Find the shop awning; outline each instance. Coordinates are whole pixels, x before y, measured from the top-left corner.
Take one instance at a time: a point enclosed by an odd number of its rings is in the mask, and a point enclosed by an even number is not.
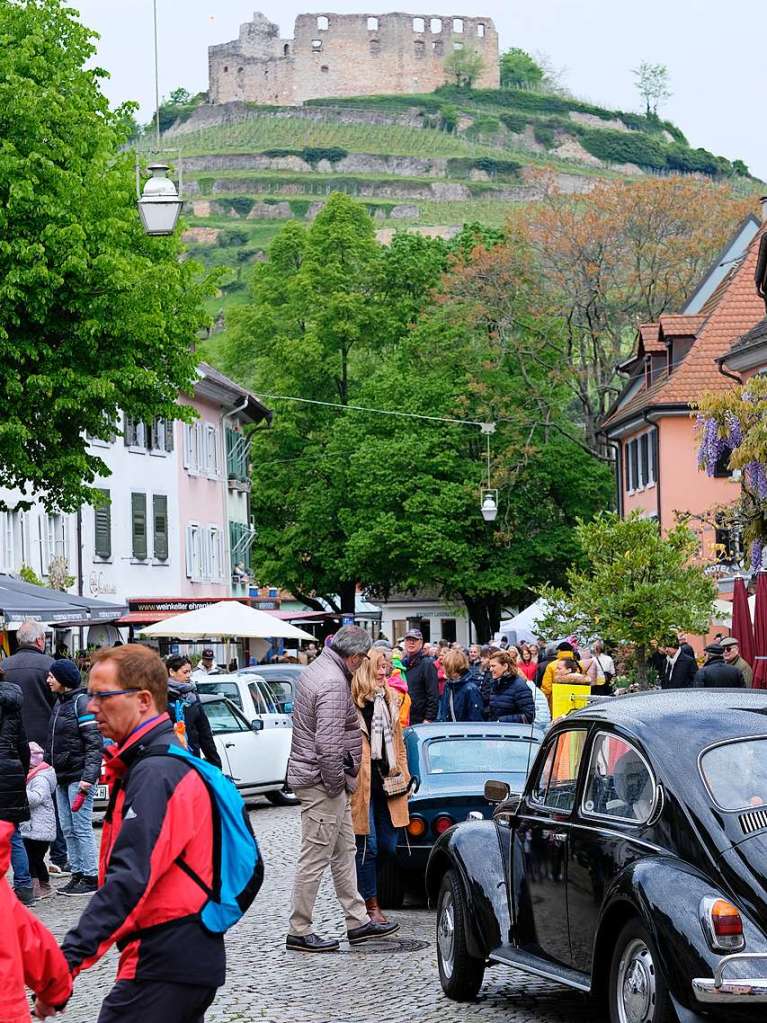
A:
[[[14,628],[27,617],[53,626],[64,627],[92,624],[117,620],[126,610],[126,605],[68,593],[30,584],[6,574],[0,574],[0,626]]]
[[[118,626],[141,625],[147,625],[176,616],[178,612],[174,611],[130,611],[122,616],[115,622]]]

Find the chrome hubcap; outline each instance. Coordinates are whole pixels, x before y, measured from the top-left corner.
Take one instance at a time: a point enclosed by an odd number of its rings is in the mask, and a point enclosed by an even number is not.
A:
[[[443,900],[437,930],[437,938],[438,950],[443,972],[446,978],[451,978],[454,967],[455,917],[455,909],[452,894],[447,892]]]
[[[620,1023],[653,1023],[656,1005],[656,969],[649,949],[642,939],[635,938],[628,943],[621,957],[617,979],[617,1009]]]

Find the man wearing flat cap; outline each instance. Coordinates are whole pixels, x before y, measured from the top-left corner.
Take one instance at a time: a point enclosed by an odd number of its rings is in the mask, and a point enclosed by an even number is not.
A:
[[[721,640],[721,645],[724,649],[724,659],[726,663],[734,666],[740,671],[743,677],[745,686],[752,689],[753,683],[753,670],[747,661],[740,655],[738,639],[732,636]]]
[[[706,654],[706,662],[697,672],[694,679],[693,687],[712,688],[743,688],[745,684],[743,675],[738,668],[724,661],[724,647],[719,643],[711,643],[703,649]]]
[[[404,646],[406,656],[403,661],[407,674],[408,691],[412,701],[411,708],[411,724],[426,723],[436,721],[439,701],[439,685],[438,674],[433,659],[425,655],[423,636],[419,629],[411,628],[405,633]]]

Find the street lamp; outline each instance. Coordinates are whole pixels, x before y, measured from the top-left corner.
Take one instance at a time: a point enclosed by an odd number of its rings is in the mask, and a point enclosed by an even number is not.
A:
[[[174,232],[183,203],[173,182],[167,175],[169,165],[161,163],[152,163],[148,168],[152,173],[138,197],[138,204],[141,220],[146,234],[152,236],[167,236]],[[138,171],[137,167],[137,195],[139,190]]]
[[[498,513],[498,490],[491,487],[490,446],[490,437],[495,431],[497,425],[493,422],[479,424],[481,431],[487,438],[486,452],[487,464],[487,486],[482,488],[480,498],[480,509],[485,522],[494,522]]]
[[[183,203],[182,194],[182,172],[180,155],[178,160],[179,174],[179,190],[167,175],[169,165],[159,162],[150,164],[148,168],[152,174],[141,192],[140,183],[140,173],[137,153],[136,162],[136,183],[137,201],[141,220],[145,233],[150,236],[168,236],[174,233]],[[157,0],[153,0],[155,77],[155,99],[156,103],[155,120],[155,153],[161,154],[160,114],[159,71],[157,13]]]

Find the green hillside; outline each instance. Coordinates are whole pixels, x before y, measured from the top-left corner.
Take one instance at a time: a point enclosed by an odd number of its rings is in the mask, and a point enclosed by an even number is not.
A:
[[[184,158],[186,238],[192,252],[207,264],[228,267],[220,298],[210,305],[214,313],[243,299],[247,267],[262,256],[273,236],[288,219],[311,220],[334,190],[349,193],[367,205],[385,241],[395,229],[412,229],[449,236],[471,221],[502,225],[512,203],[536,201],[542,191],[544,177],[570,193],[587,193],[599,177],[692,174],[729,182],[739,193],[758,190],[742,161],[731,162],[702,149],[692,149],[678,126],[655,117],[608,110],[562,96],[517,89],[469,90],[445,87],[430,95],[374,96],[309,101],[304,107],[266,107],[240,103],[218,106],[190,105],[164,137],[166,145],[180,148]]]

